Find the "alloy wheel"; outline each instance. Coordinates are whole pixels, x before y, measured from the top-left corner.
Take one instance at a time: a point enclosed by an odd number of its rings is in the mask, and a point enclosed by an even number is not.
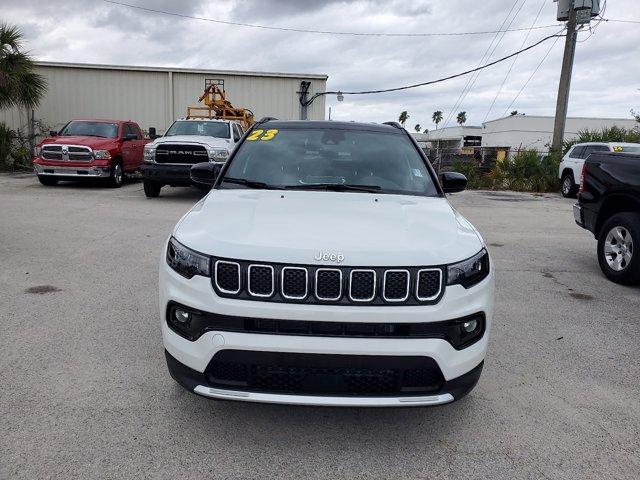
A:
[[[633,257],[633,240],[629,231],[624,227],[620,226],[616,226],[609,231],[606,237],[604,245],[604,254],[610,268],[618,272],[625,270],[629,265]]]

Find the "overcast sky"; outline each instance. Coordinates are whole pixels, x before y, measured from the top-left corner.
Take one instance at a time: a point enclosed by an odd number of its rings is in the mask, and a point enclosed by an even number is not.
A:
[[[496,45],[492,60],[520,49],[527,31],[509,32],[496,38],[493,34],[468,36],[404,37],[360,37],[286,32],[226,25],[147,12],[94,0],[62,0],[46,2],[34,0],[2,0],[0,20],[18,24],[24,31],[27,47],[37,59],[49,61],[312,73],[328,74],[327,89],[348,91],[388,88],[431,80],[476,67],[491,44]],[[122,0],[127,3],[193,16],[271,26],[334,31],[408,33],[495,31],[505,22],[513,28],[529,28],[540,10],[536,25],[556,25],[556,4],[549,0],[371,0],[367,1],[271,0]],[[408,129],[418,123],[432,129],[432,111],[454,112],[449,124],[454,124],[457,111],[467,111],[467,125],[481,124],[482,120],[502,117],[505,111],[517,110],[528,115],[553,115],[564,41],[560,39],[550,51],[553,39],[519,56],[507,78],[511,60],[482,71],[462,103],[453,109],[470,76],[407,91],[363,96],[347,96],[339,104],[334,96],[327,97],[327,107],[332,106],[332,119],[366,121],[396,120],[402,110],[409,111]],[[640,110],[640,24],[601,23],[592,36],[587,30],[579,34],[569,110],[571,116],[630,117],[630,109]],[[606,18],[640,20],[639,0],[610,0],[606,12]],[[559,31],[553,28],[531,30],[526,45]],[[548,57],[521,95],[510,108],[512,100],[548,51]],[[488,112],[502,82],[506,81],[492,111]]]

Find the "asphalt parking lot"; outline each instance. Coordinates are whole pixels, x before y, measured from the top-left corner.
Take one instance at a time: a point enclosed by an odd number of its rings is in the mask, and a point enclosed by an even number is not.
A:
[[[3,332],[0,336],[0,478],[505,478],[638,478],[640,463],[640,364],[637,353],[640,336],[640,289],[608,283],[598,268],[593,237],[573,224],[571,202],[556,195],[535,195],[504,192],[465,192],[451,197],[454,204],[481,230],[493,256],[497,275],[496,315],[484,373],[476,389],[460,402],[436,408],[380,409],[311,408],[208,401],[185,391],[170,378],[165,367],[157,307],[157,267],[162,243],[178,219],[201,196],[196,189],[167,189],[159,199],[147,200],[138,181],[117,190],[69,183],[47,189],[30,175],[0,176],[0,316]]]

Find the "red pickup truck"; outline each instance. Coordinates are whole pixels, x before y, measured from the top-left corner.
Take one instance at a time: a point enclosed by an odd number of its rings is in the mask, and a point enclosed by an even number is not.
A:
[[[121,187],[124,175],[138,171],[143,159],[143,147],[151,139],[145,139],[139,125],[132,121],[110,120],[71,120],[59,132],[51,132],[51,136],[43,140],[36,148],[33,164],[40,183],[49,186],[55,185],[61,180],[76,180],[86,178],[98,178],[107,180],[112,187]]]

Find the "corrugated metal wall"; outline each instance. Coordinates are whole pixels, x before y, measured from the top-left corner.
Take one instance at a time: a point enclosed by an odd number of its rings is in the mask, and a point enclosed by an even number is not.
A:
[[[251,109],[257,118],[272,116],[282,119],[299,119],[300,109],[297,92],[302,80],[311,80],[310,94],[325,90],[326,80],[316,78],[269,76],[215,72],[200,72],[111,69],[103,67],[87,67],[39,65],[36,70],[47,78],[48,88],[46,96],[36,110],[35,117],[51,128],[58,129],[72,118],[97,118],[130,119],[138,122],[145,131],[153,125],[160,132],[164,132],[175,118],[185,116],[187,105],[195,105],[204,88],[206,78],[224,79],[228,99],[235,105]],[[15,110],[0,111],[0,120],[13,128],[26,128],[28,113]],[[324,119],[325,113],[324,97],[318,97],[308,109],[308,119]]]

